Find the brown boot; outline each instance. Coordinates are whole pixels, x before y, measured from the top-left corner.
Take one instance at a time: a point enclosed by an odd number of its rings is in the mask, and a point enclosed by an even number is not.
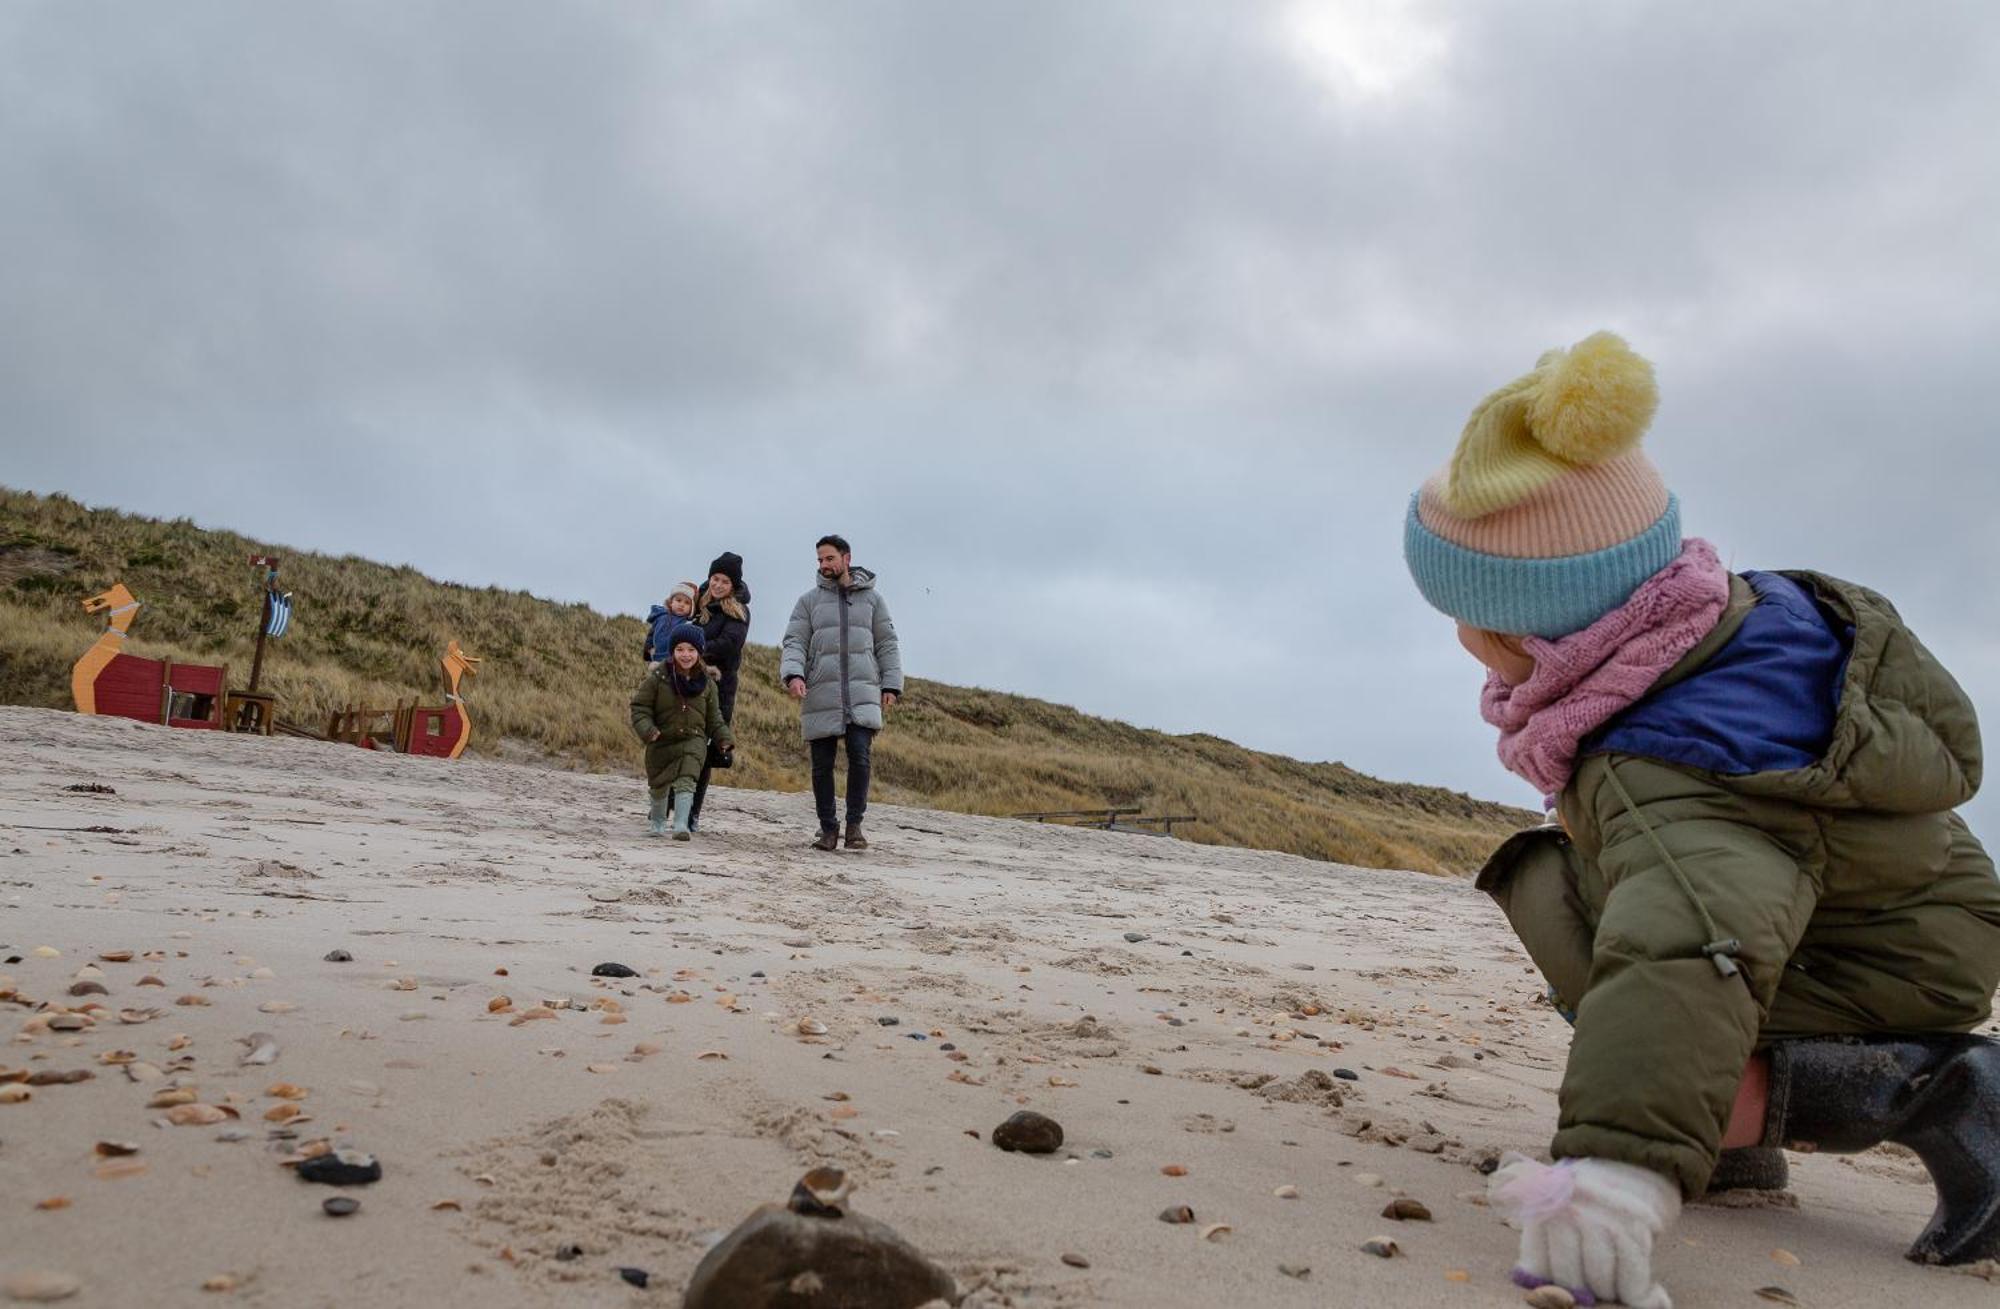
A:
[[[838,829],[824,829],[812,844],[813,848],[823,851],[834,851],[838,849],[839,843],[839,834]]]
[[[852,850],[864,850],[868,848],[868,843],[858,822],[851,822],[846,826],[845,843],[846,848]]]

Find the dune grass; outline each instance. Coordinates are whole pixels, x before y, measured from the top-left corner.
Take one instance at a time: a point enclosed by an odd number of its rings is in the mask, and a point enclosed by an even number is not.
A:
[[[282,584],[296,596],[293,629],[267,652],[262,686],[279,694],[282,718],[321,730],[330,712],[349,703],[385,705],[414,696],[441,703],[440,654],[452,638],[484,663],[461,689],[475,727],[469,753],[539,761],[555,766],[638,774],[638,749],[628,726],[626,702],[641,673],[642,620],[501,589],[435,581],[410,568],[302,552],[180,520],[160,521],[0,487],[0,702],[69,708],[69,669],[102,629],[102,619],[82,613],[79,600],[122,581],[142,603],[126,647],[134,655],[229,665],[231,686],[247,685],[258,615],[259,574],[246,561],[253,552],[283,556]],[[1141,805],[1150,813],[1195,814],[1201,822],[1178,830],[1194,841],[1276,850],[1358,865],[1459,873],[1477,865],[1500,835],[1533,818],[1526,812],[1435,787],[1380,781],[1338,763],[1309,763],[1249,750],[1212,736],[1154,732],[1025,697],[916,679],[876,745],[876,795],[886,801],[983,814]],[[777,650],[753,645],[746,656],[736,713],[738,765],[722,782],[759,789],[802,790],[809,774],[795,707],[776,685]],[[767,600],[756,629],[769,634],[778,624]]]

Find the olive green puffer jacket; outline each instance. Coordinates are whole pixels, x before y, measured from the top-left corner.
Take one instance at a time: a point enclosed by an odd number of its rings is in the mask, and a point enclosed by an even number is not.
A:
[[[1806,767],[1726,776],[1625,753],[1588,754],[1558,801],[1561,824],[1513,836],[1483,868],[1477,884],[1497,899],[1575,1025],[1552,1152],[1557,1157],[1600,1157],[1644,1166],[1675,1178],[1690,1198],[1705,1190],[1748,1057],[1767,1042],[1830,1034],[1964,1032],[1987,1020],[2000,971],[2000,885],[1987,854],[1954,810],[1976,792],[1981,766],[1979,731],[1970,700],[1882,597],[1862,587],[1811,573],[1786,573],[1853,633],[1831,739],[1822,756]],[[1696,674],[1737,632],[1757,598],[1738,577],[1721,624],[1648,692]]]
[[[716,679],[704,676],[702,690],[691,696],[682,694],[671,677],[672,664],[668,661],[649,671],[634,693],[630,706],[632,727],[642,742],[646,742],[645,763],[650,791],[657,795],[673,790],[694,792],[702,770],[710,739],[733,747],[732,730],[721,714]]]

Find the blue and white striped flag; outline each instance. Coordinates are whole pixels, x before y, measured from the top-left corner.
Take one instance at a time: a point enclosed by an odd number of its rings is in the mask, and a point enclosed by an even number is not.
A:
[[[269,637],[276,638],[284,636],[290,626],[292,610],[291,593],[284,593],[283,595],[273,594],[270,598],[271,605],[269,622],[266,629]]]

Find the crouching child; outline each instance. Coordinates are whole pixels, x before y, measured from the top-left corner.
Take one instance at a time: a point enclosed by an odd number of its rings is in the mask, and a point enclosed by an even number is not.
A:
[[[701,628],[689,622],[675,626],[668,639],[668,657],[647,673],[631,700],[631,722],[635,733],[645,745],[645,764],[650,795],[649,834],[661,837],[667,830],[670,807],[673,840],[691,840],[690,814],[697,785],[712,739],[723,756],[733,754],[733,734],[721,712],[717,685],[702,662],[706,638]]]
[[[1517,1280],[1646,1309],[1669,1309],[1652,1257],[1685,1202],[1719,1186],[1783,1187],[1784,1149],[1849,1153],[1889,1142],[1913,1150],[1936,1184],[1936,1210],[1908,1251],[1912,1260],[1955,1265],[2000,1258],[2000,1044],[1982,1035],[2000,973],[2000,889],[1991,860],[1956,810],[1980,783],[1982,749],[1972,701],[1879,594],[1812,572],[1730,572],[1708,541],[1682,536],[1678,502],[1638,445],[1657,404],[1652,368],[1614,336],[1599,333],[1495,392],[1474,411],[1450,465],[1413,496],[1405,522],[1405,557],[1426,600],[1458,622],[1459,641],[1489,669],[1480,704],[1505,764],[1544,795],[1559,821],[1514,836],[1490,859],[1477,884],[1498,901],[1574,1026],[1549,1166],[1516,1157],[1496,1173],[1495,1198],[1522,1226]]]

